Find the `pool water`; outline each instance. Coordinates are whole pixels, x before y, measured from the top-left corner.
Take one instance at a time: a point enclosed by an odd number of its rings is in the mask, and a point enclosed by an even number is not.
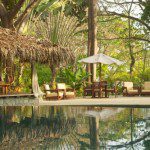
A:
[[[65,106],[61,107],[39,106],[24,106],[10,107],[0,107],[0,150],[23,150],[29,150],[33,149],[38,150],[74,150],[78,149],[87,150],[95,149],[99,150],[116,149],[124,150],[129,149],[141,150],[143,149],[150,150],[150,108],[122,108],[100,107],[75,107]]]

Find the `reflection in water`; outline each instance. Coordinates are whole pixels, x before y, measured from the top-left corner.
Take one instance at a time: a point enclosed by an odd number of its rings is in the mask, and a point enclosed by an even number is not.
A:
[[[150,148],[150,108],[117,108],[95,107],[59,107],[39,106],[41,107],[33,106],[23,106],[21,107],[0,107],[0,149],[7,149],[45,149],[84,149],[143,149]]]

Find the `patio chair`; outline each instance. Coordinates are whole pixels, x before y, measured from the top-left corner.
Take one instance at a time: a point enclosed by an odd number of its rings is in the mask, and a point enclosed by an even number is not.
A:
[[[84,87],[83,92],[83,96],[92,96],[92,84],[88,84],[88,85]]]
[[[139,87],[135,87],[133,86],[133,82],[123,82],[123,96],[133,96],[140,95],[140,88]]]
[[[47,99],[57,100],[56,99],[58,100],[63,99],[63,93],[59,92],[59,90],[58,89],[52,90],[50,90],[50,88],[48,84],[44,84],[44,90],[46,94],[45,97]]]
[[[107,96],[107,89],[106,91],[107,87],[107,81],[101,81],[99,82],[93,82],[92,87],[92,97],[94,98],[98,97],[99,98],[104,98],[102,97],[106,98]]]
[[[100,97],[103,98],[109,97],[108,96],[107,88],[108,84],[107,81],[100,81],[100,85],[101,93]],[[102,95],[105,94],[104,96]]]
[[[103,94],[104,92],[105,94],[105,98],[107,93],[106,92],[106,85],[107,87],[106,82],[108,81],[104,82],[106,81],[102,81],[100,82],[93,82],[92,87],[92,98],[96,98],[96,97],[100,98],[104,97]]]
[[[144,84],[142,88],[141,89],[141,95],[144,95],[142,96],[146,95],[150,95],[150,81],[146,81],[145,83],[144,81]]]
[[[111,88],[107,88],[106,90],[108,95],[108,98],[110,93],[115,95],[116,98],[118,94],[118,88],[117,87],[120,82],[118,81],[117,81],[113,84],[115,85]]]
[[[57,83],[57,89],[60,90],[62,90],[58,92],[64,95],[64,98],[68,98],[66,99],[71,98],[75,98],[75,90],[70,88],[67,88],[65,83]]]

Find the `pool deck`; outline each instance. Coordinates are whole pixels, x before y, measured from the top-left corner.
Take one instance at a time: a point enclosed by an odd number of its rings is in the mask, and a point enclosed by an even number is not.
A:
[[[105,98],[85,98],[79,98],[63,100],[42,100],[31,98],[25,98],[17,97],[4,98],[0,98],[0,106],[42,106],[46,105],[51,106],[98,106],[115,107],[149,107],[150,109],[150,97],[124,97],[120,96],[116,98],[115,97]]]
[[[109,106],[113,107],[111,106],[118,107],[150,107],[150,97],[118,97],[116,98],[112,97],[110,98],[93,98],[95,99],[91,98],[80,98],[67,100],[51,101],[39,101],[39,105],[43,105],[56,106]]]

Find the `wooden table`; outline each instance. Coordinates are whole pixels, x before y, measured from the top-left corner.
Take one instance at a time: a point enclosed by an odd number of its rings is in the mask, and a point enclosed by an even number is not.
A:
[[[98,98],[102,98],[102,92],[106,93],[105,94],[104,98],[105,96],[105,98],[108,97],[107,90],[107,84],[108,86],[107,82],[101,81],[103,82],[93,82],[92,87],[92,96],[93,98],[96,97],[96,92],[98,94]]]
[[[2,90],[3,94],[8,94],[8,89],[10,85],[9,83],[0,83],[0,87],[2,87]]]

